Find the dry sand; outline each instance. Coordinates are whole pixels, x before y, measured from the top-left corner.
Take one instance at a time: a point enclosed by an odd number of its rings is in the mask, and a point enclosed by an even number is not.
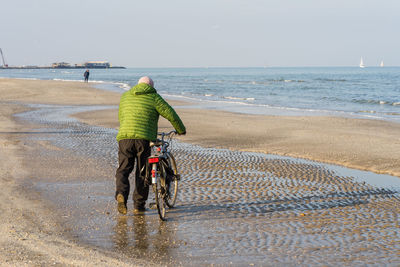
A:
[[[89,83],[77,82],[51,81],[46,81],[18,79],[0,79],[0,89],[1,95],[0,102],[7,102],[33,103],[42,104],[53,104],[76,105],[113,105],[119,103],[119,95],[115,93],[99,90],[92,87]]]
[[[131,260],[123,255],[83,245],[74,241],[54,212],[54,207],[45,201],[46,197],[31,191],[29,181],[36,180],[32,173],[46,171],[46,166],[36,167],[35,172],[27,162],[32,158],[33,144],[21,141],[23,135],[33,130],[31,125],[18,123],[11,115],[27,109],[24,103],[31,103],[73,105],[118,105],[120,94],[95,89],[86,84],[74,82],[34,81],[4,79],[0,79],[0,148],[0,185],[2,189],[0,196],[0,265],[46,265],[53,264],[86,266],[91,265],[109,266],[144,265],[144,262]],[[171,101],[187,126],[187,136],[180,137],[183,141],[210,147],[230,148],[236,150],[263,152],[300,157],[335,163],[356,168],[400,176],[400,128],[398,124],[380,121],[319,117],[290,117],[245,115],[226,112],[179,108],[183,103]],[[338,225],[334,224],[335,215],[343,212],[344,219],[360,208],[352,204],[345,208],[338,206],[324,210],[314,219],[315,214],[307,217],[307,222],[294,231],[305,231],[298,239],[302,240],[308,233],[307,225],[313,225],[312,229],[325,228],[317,222],[324,221],[334,225],[327,230],[334,240],[337,235],[334,228],[344,223],[338,219]],[[116,110],[107,110],[81,113],[77,115],[83,122],[114,128],[118,127]],[[219,182],[210,176],[206,183],[216,184],[211,195],[204,194],[198,195],[196,191],[185,195],[195,197],[191,201],[207,205],[209,198],[218,198],[223,196]],[[357,224],[364,217],[367,221],[355,229],[350,223],[343,237],[344,241],[349,234],[358,237],[350,240],[349,246],[363,237],[358,231],[371,223],[372,219],[357,215],[353,223]],[[293,225],[301,222],[295,213],[275,213],[270,216],[285,225],[289,219]],[[255,230],[250,233],[256,235],[261,227],[275,227],[263,224],[252,215],[254,207],[250,206],[248,214],[254,222]],[[384,218],[392,218],[397,212],[397,208],[389,209],[391,201],[396,204],[397,200],[393,199],[381,206],[388,210]],[[368,214],[371,209],[377,212],[381,209],[379,205],[372,203],[361,207],[361,214]],[[272,233],[265,240],[279,240],[279,226],[278,229],[266,229],[264,233]],[[215,215],[213,210],[203,212],[200,208],[198,216],[221,216],[225,209]],[[276,166],[271,163],[277,177],[286,171],[279,170],[285,164]],[[234,170],[227,162],[215,169],[224,173],[226,168]],[[58,149],[46,143],[38,143],[47,149]],[[301,169],[303,173],[300,177],[307,177],[307,173],[313,170]],[[355,189],[343,181],[350,194]],[[268,198],[271,191],[258,193]],[[273,194],[284,195],[288,192],[272,191]],[[161,128],[169,126],[165,121],[160,121]],[[386,240],[391,242],[393,235],[391,231]],[[287,236],[291,236],[294,232],[288,227]],[[193,181],[204,187],[204,181]],[[243,235],[248,234],[248,229],[243,228]],[[212,221],[199,221],[194,223],[206,222],[212,225]],[[180,219],[184,222],[185,216],[190,217],[191,212]],[[243,249],[235,246],[231,251]],[[283,239],[282,243],[286,246],[288,240]],[[276,248],[283,247],[278,241]],[[337,248],[331,247],[333,255]],[[253,197],[251,189],[247,195]],[[246,161],[242,168],[248,168]],[[242,191],[240,183],[236,187]],[[231,226],[227,224],[221,231]],[[389,227],[382,225],[382,230]],[[311,191],[318,189],[306,188]],[[250,218],[244,217],[244,222]]]

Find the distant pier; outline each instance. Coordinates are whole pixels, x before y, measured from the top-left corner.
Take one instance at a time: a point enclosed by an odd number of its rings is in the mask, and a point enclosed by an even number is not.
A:
[[[112,66],[109,62],[105,61],[89,61],[82,64],[77,64],[71,65],[70,63],[62,62],[58,62],[54,63],[50,66],[38,66],[34,65],[20,66],[9,66],[5,64],[3,64],[0,68],[1,69],[126,69],[126,67],[120,66]]]

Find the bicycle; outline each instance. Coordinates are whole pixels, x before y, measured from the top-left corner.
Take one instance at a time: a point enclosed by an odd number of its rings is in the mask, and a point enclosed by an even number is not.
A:
[[[180,180],[180,176],[178,173],[175,159],[170,150],[170,145],[173,135],[177,133],[175,130],[168,133],[163,132],[157,134],[162,137],[154,142],[150,142],[150,146],[152,149],[152,155],[149,157],[147,162],[148,166],[147,176],[147,182],[151,176],[151,182],[155,198],[156,205],[160,219],[164,221],[166,220],[166,207],[173,208],[176,202],[178,191],[178,181]],[[164,139],[168,137],[168,142]]]

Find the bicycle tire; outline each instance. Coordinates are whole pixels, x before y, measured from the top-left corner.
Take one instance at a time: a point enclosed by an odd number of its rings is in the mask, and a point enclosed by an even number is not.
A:
[[[173,171],[174,175],[173,179],[170,183],[169,188],[169,193],[167,198],[166,199],[166,203],[169,208],[173,208],[176,202],[177,197],[178,193],[178,180],[176,174],[177,176],[178,172],[176,162],[174,156],[170,152],[168,162],[169,166]]]
[[[165,221],[166,219],[166,208],[167,206],[165,200],[166,199],[165,196],[165,178],[160,175],[160,176],[158,179],[156,184],[153,184],[153,189],[155,196],[155,200],[158,213],[161,220]],[[164,187],[163,185],[164,182]]]

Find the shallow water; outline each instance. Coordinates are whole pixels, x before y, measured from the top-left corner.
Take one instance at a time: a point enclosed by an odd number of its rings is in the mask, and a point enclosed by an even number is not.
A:
[[[133,258],[147,258],[151,261],[165,265],[205,265],[214,264],[229,265],[283,265],[287,266],[310,265],[384,265],[395,266],[400,264],[400,238],[399,231],[400,191],[399,178],[359,171],[300,159],[201,147],[175,141],[173,149],[182,179],[176,208],[168,211],[168,222],[161,222],[155,210],[149,210],[143,215],[133,215],[130,200],[128,216],[117,215],[114,197],[114,175],[117,165],[116,130],[84,125],[67,116],[71,113],[102,108],[95,106],[86,107],[35,105],[36,110],[19,114],[18,119],[38,124],[36,129],[23,135],[25,140],[38,144],[32,152],[35,156],[31,165],[50,166],[63,166],[64,170],[49,170],[39,173],[32,170],[37,180],[35,188],[53,202],[68,230],[80,241],[103,249],[114,250]],[[42,143],[51,144],[52,149],[47,149]]]

